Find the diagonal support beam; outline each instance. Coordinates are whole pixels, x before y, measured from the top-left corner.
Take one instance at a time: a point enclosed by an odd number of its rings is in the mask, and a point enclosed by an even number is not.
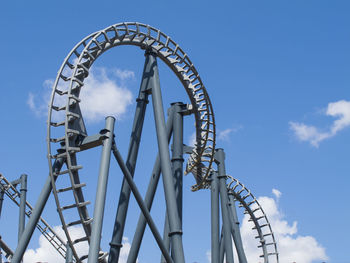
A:
[[[167,262],[172,263],[173,261],[166,249],[163,242],[160,234],[156,226],[144,201],[143,200],[141,195],[137,188],[136,184],[134,182],[130,172],[129,171],[123,160],[121,155],[115,144],[113,144],[112,148],[113,154],[119,165],[130,188],[133,193],[138,204],[154,236],[158,245],[167,261]]]
[[[146,223],[146,219],[141,212],[138,222],[127,260],[127,263],[132,263],[136,262],[142,240],[145,231]],[[161,168],[160,167],[160,158],[158,153],[152,172],[152,173],[144,201],[149,211],[151,210],[152,205],[156,190],[160,177]],[[168,118],[166,126],[166,130],[168,138],[168,144],[170,140],[173,128],[173,112],[171,107]]]

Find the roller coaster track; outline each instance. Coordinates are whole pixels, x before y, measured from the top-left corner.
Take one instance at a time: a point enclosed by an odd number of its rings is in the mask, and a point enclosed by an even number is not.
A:
[[[58,252],[64,259],[66,255],[66,248],[65,243],[58,235],[48,223],[41,217],[40,217],[39,221],[36,226],[37,228],[41,233],[48,241]],[[20,194],[16,188],[1,174],[0,175],[0,188],[4,190],[6,195],[19,207],[20,205]],[[32,213],[33,208],[27,201],[26,203],[26,209],[25,213],[28,218]]]
[[[124,45],[133,45],[145,49],[151,49],[177,76],[185,88],[191,102],[196,121],[196,145],[188,160],[186,168],[187,173],[192,172],[196,179],[197,184],[192,187],[193,191],[209,187],[206,180],[212,165],[215,146],[215,127],[213,111],[209,97],[198,73],[188,56],[171,38],[160,31],[148,25],[133,22],[117,24],[92,34],[84,39],[73,48],[64,61],[58,73],[51,96],[48,119],[48,152],[50,172],[56,204],[63,228],[76,260],[81,261],[87,258],[87,255],[78,255],[74,245],[90,240],[92,218],[89,217],[87,207],[90,202],[85,200],[82,189],[86,184],[81,183],[78,171],[82,168],[77,162],[76,153],[80,151],[79,143],[87,134],[82,114],[79,105],[80,101],[79,94],[84,85],[84,80],[88,75],[93,62],[103,53],[112,47]],[[74,225],[81,225],[84,229],[86,235],[72,241],[68,228]],[[66,158],[67,169],[58,173],[54,173],[52,167],[53,163],[56,158]],[[70,182],[66,187],[57,189],[55,181],[56,177],[61,177],[62,174],[68,174]],[[67,223],[64,215],[65,211],[73,209],[77,208],[79,219]],[[74,197],[74,203],[63,205],[59,193],[71,191]],[[106,256],[102,251],[100,259]],[[52,154],[58,150],[59,154]]]
[[[82,242],[90,242],[92,219],[89,215],[87,207],[91,202],[85,200],[83,190],[86,184],[81,182],[79,173],[82,168],[77,159],[77,153],[83,150],[82,143],[88,135],[80,108],[80,93],[84,88],[84,80],[88,77],[90,69],[96,59],[109,49],[117,46],[130,45],[154,52],[176,75],[184,87],[191,103],[191,112],[195,115],[196,143],[187,161],[186,172],[194,175],[196,182],[192,187],[192,191],[210,188],[210,182],[208,178],[212,169],[215,147],[215,120],[212,106],[209,96],[195,67],[185,52],[171,38],[155,28],[148,25],[134,22],[127,22],[113,25],[87,36],[73,48],[65,59],[60,68],[53,87],[49,108],[47,132],[47,145],[50,174],[57,210],[74,257],[77,263],[87,259],[88,255],[79,255],[76,246]],[[278,259],[276,242],[269,223],[264,212],[255,197],[240,183],[232,177],[232,181],[228,187],[228,191],[245,209],[254,224],[254,228],[258,233],[258,237],[263,252],[262,256],[266,263],[272,255]],[[75,239],[71,238],[69,229],[73,226],[81,226],[84,230],[84,235]],[[59,172],[53,171],[53,162],[59,158],[65,158],[66,169]],[[73,196],[71,203],[66,203],[66,199],[61,196],[70,192]],[[107,253],[100,251],[99,261],[106,259]],[[70,219],[66,219],[69,211]]]
[[[231,180],[227,186],[228,194],[233,196],[235,200],[239,202],[239,206],[245,208],[244,214],[248,214],[250,217],[249,221],[253,222],[254,226],[253,226],[252,230],[256,230],[257,234],[258,235],[254,237],[259,240],[258,247],[262,249],[262,253],[259,257],[263,258],[265,263],[270,262],[278,262],[279,258],[278,257],[277,245],[271,226],[265,213],[258,201],[250,191],[240,182],[235,178],[231,176],[226,177]],[[271,260],[274,256],[275,261],[271,261]]]

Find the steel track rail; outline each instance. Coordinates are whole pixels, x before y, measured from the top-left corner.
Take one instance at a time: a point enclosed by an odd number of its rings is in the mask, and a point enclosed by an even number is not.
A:
[[[66,255],[66,247],[65,243],[53,229],[41,216],[36,226],[41,233],[58,252],[64,259]],[[0,175],[0,187],[5,190],[5,193],[19,208],[20,204],[20,194],[16,188],[1,174]],[[26,208],[25,215],[29,218],[32,212],[33,208],[28,201],[27,203],[26,201]]]
[[[277,249],[277,245],[271,226],[265,213],[258,201],[250,191],[240,182],[235,178],[231,176],[226,177],[231,180],[227,187],[229,195],[233,195],[236,201],[240,202],[240,207],[243,207],[245,209],[244,214],[248,214],[250,217],[249,221],[253,222],[254,226],[251,230],[256,230],[257,234],[258,235],[254,237],[259,240],[258,244],[258,248],[262,248],[262,254],[259,256],[264,259],[264,263],[273,262],[279,262],[278,252]],[[273,257],[275,260],[271,261]]]
[[[207,179],[213,160],[215,145],[215,122],[213,110],[208,94],[196,69],[186,53],[168,36],[157,29],[145,24],[132,22],[113,25],[90,35],[77,44],[65,59],[58,73],[53,88],[49,108],[47,132],[47,141],[49,165],[55,199],[62,225],[76,261],[81,261],[88,256],[78,255],[75,245],[85,241],[89,242],[92,218],[89,217],[87,207],[89,202],[85,201],[82,189],[85,184],[81,184],[78,170],[83,168],[77,164],[76,153],[80,151],[77,143],[88,134],[87,133],[79,105],[80,101],[79,95],[84,85],[84,79],[89,75],[89,70],[96,59],[110,48],[123,45],[133,45],[145,49],[151,49],[176,75],[183,85],[190,99],[196,122],[196,144],[187,162],[186,171],[194,174],[197,184],[191,187],[193,191],[209,187]],[[52,171],[53,160],[59,157],[65,157],[67,169],[57,174]],[[74,240],[70,237],[69,228],[74,225],[82,225],[86,235]],[[72,192],[74,197],[74,204],[63,205],[59,194],[68,191]],[[70,182],[65,188],[57,189],[55,181],[55,176],[59,182],[62,174],[68,174]],[[78,213],[79,219],[71,222],[66,222],[64,212],[75,208]],[[101,253],[101,259],[107,254]],[[58,150],[58,155],[53,153]]]

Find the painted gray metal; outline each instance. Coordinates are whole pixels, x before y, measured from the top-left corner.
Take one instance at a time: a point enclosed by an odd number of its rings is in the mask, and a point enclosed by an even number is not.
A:
[[[91,239],[90,242],[88,258],[88,263],[97,263],[98,261],[100,248],[101,236],[103,221],[105,202],[106,196],[111,154],[112,145],[113,141],[114,129],[115,118],[110,116],[106,118],[106,123],[104,131],[106,138],[103,142],[102,152],[101,156],[98,180],[96,194],[92,227]]]
[[[89,217],[87,207],[88,202],[84,200],[83,187],[78,172],[82,167],[78,165],[77,156],[82,149],[76,142],[88,136],[80,109],[80,92],[84,87],[84,79],[88,76],[89,70],[95,60],[107,50],[113,47],[121,45],[134,45],[149,50],[169,66],[183,84],[191,102],[191,111],[194,115],[196,120],[196,145],[192,149],[186,165],[186,173],[192,172],[197,182],[192,188],[193,191],[205,188],[210,188],[210,181],[208,177],[213,170],[212,165],[215,146],[215,121],[212,107],[209,97],[199,76],[191,61],[178,45],[167,36],[155,28],[143,24],[131,22],[114,25],[92,34],[84,39],[70,52],[59,70],[53,89],[50,104],[48,122],[48,150],[50,174],[56,203],[63,229],[66,235],[76,261],[82,261],[88,255],[78,255],[74,246],[81,242],[90,242],[92,218]],[[160,159],[163,175],[163,180],[167,204],[167,213],[175,216],[169,216],[169,232],[172,236],[172,246],[177,252],[174,256],[179,258],[174,262],[182,262],[183,252],[181,240],[181,219],[176,191],[171,176],[169,151],[166,141],[163,109],[160,105],[154,107],[159,145],[163,150],[160,154]],[[72,186],[70,190],[74,197],[75,203],[67,208],[61,205],[59,194],[62,189],[56,189],[55,179],[64,180],[60,174],[53,171],[53,162],[58,158],[65,158],[67,165],[67,172]],[[233,189],[228,189],[229,193],[233,194],[238,202],[245,207],[258,229],[263,255],[265,263],[270,255],[276,255],[278,260],[277,248],[275,243],[265,243],[262,227],[255,215],[249,208],[250,204],[244,204],[244,200],[239,199],[239,193],[234,193]],[[72,225],[81,225],[85,232],[84,236],[72,241],[68,228]],[[74,207],[75,207],[80,220],[73,222],[66,222],[62,210]],[[161,101],[161,96],[153,94],[151,99]],[[64,134],[57,136],[59,128],[64,126]],[[124,226],[126,220],[122,220],[119,229]],[[268,246],[274,247],[275,251],[269,252]],[[59,112],[65,112],[64,119],[60,116]],[[63,150],[57,154],[51,154],[59,149]],[[99,259],[106,255],[99,252]],[[111,245],[120,245],[119,241]],[[163,155],[165,149],[168,157]],[[58,103],[65,100],[65,104]]]
[[[239,263],[247,263],[247,261],[243,246],[242,240],[239,227],[239,223],[238,219],[237,214],[234,197],[231,195],[228,196],[229,201],[228,206],[229,217],[231,221],[231,225],[232,229],[231,228],[232,235],[236,249],[238,258],[239,259]]]
[[[37,225],[43,210],[52,190],[52,185],[51,176],[49,176],[46,181],[44,186],[40,194],[37,202],[34,208],[26,226],[19,241],[13,257],[11,262],[15,263],[19,263],[22,259],[25,251],[28,245],[35,228]],[[64,162],[64,158],[58,158],[55,162],[52,168],[56,173],[60,171]]]
[[[185,262],[182,240],[182,230],[178,211],[176,195],[172,173],[168,143],[166,131],[163,105],[157,66],[155,66],[153,71],[154,77],[149,85],[152,85],[152,103],[156,127],[159,154],[160,158],[162,177],[167,210],[167,214],[169,223],[169,233],[171,241],[172,250],[176,252],[172,255],[175,263],[181,263]],[[153,63],[157,63],[155,54],[150,54],[153,59]]]
[[[279,257],[278,253],[276,240],[273,233],[272,228],[266,215],[262,207],[251,191],[244,186],[239,180],[231,176],[227,175],[227,178],[232,181],[229,182],[227,187],[229,195],[232,195],[235,199],[245,211],[244,213],[249,214],[252,225],[253,230],[255,230],[257,234],[256,238],[258,243],[257,242],[257,246],[262,249],[262,254],[259,256],[264,259],[264,263],[273,262],[279,262]]]
[[[225,252],[226,263],[234,263],[233,254],[232,242],[231,231],[231,222],[229,217],[228,206],[228,198],[227,193],[226,182],[225,159],[225,155],[222,149],[217,149],[217,151],[215,154],[215,159],[217,163],[218,167],[219,187],[220,197],[221,203],[221,207],[223,226],[223,240],[224,244]]]
[[[220,222],[219,195],[219,183],[218,174],[217,172],[213,172],[211,176],[211,230],[211,262],[219,262],[220,256],[219,257],[220,241]]]
[[[20,178],[20,211],[19,215],[18,234],[18,242],[24,230],[25,225],[25,221],[26,203],[27,183],[27,176],[26,174],[22,174]]]
[[[61,238],[57,234],[49,224],[41,217],[40,218],[36,226],[36,227],[46,239],[58,252],[64,258],[66,253],[65,244]],[[4,189],[4,192],[19,208],[20,204],[20,194],[14,186],[1,174],[0,175],[0,189]],[[33,207],[28,203],[30,202],[26,202],[26,210],[25,215],[29,218],[32,213]]]
[[[134,174],[142,132],[146,109],[148,102],[149,85],[153,69],[152,59],[150,59],[150,53],[146,51],[145,56],[145,60],[142,78],[136,106],[130,140],[126,164],[127,167],[133,178]],[[108,262],[117,262],[122,244],[122,240],[127,213],[130,196],[130,189],[124,177],[123,180],[119,198],[115,222],[113,230],[112,240],[110,243],[110,252]]]
[[[1,183],[0,188],[0,219],[1,217],[1,216],[3,204],[5,191]]]
[[[73,263],[73,255],[72,250],[67,242],[66,249],[65,262],[68,263]]]
[[[138,221],[133,240],[130,249],[129,254],[127,259],[127,263],[132,263],[136,262],[142,240],[145,230],[146,224],[146,220],[142,213],[141,213]],[[160,177],[161,170],[160,165],[160,158],[158,153],[155,163],[153,167],[151,176],[150,180],[144,200],[148,210],[150,211],[152,206],[153,201]],[[173,128],[173,108],[171,108],[169,112],[167,121],[166,125],[166,129],[168,140],[168,144],[170,140]],[[170,251],[167,245],[165,243],[166,251]],[[162,256],[165,260],[163,254]]]
[[[138,190],[136,184],[135,184],[131,175],[122,158],[122,157],[115,144],[114,144],[112,150],[113,148],[113,153],[130,187],[131,191],[132,191],[137,202],[151,230],[152,234],[153,234],[160,249],[165,258],[166,258],[167,262],[172,263],[173,261],[169,254],[164,245],[161,237],[146,205],[143,200],[141,195]]]
[[[14,254],[10,247],[2,240],[1,235],[0,238],[0,248],[6,253],[5,256],[6,258],[10,259],[13,255]],[[1,250],[0,252],[0,260],[1,258]]]

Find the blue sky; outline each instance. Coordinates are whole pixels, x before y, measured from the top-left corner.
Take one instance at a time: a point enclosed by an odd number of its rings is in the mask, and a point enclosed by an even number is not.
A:
[[[1,131],[0,172],[12,181],[22,173],[29,174],[28,200],[34,205],[48,172],[46,153],[46,94],[64,58],[77,42],[89,34],[113,24],[126,21],[136,21],[154,26],[172,37],[187,53],[198,70],[212,100],[218,132],[218,146],[225,148],[227,172],[241,181],[258,197],[270,198],[266,204],[277,204],[277,222],[288,222],[287,236],[295,240],[299,237],[313,237],[319,247],[324,247],[328,262],[339,263],[350,262],[346,252],[349,246],[348,236],[349,200],[349,164],[350,148],[345,146],[350,139],[350,95],[350,50],[349,18],[350,3],[346,1],[296,1],[149,1],[120,2],[112,1],[64,1],[50,2],[5,1],[0,10],[0,26],[2,30],[0,45],[2,52],[0,69],[1,87],[0,111]],[[116,136],[125,157],[130,126],[144,60],[142,51],[134,47],[122,47],[107,52],[94,64],[94,84],[110,84],[124,91],[125,111],[117,111]],[[190,214],[185,219],[184,232],[188,231],[188,262],[207,262],[205,253],[210,249],[209,228],[209,191],[190,193],[189,188],[194,182],[192,178],[186,177],[185,210]],[[155,152],[152,115],[148,114],[142,146],[153,153],[140,156],[136,179],[142,191],[148,181],[148,174],[142,179],[142,170],[151,169]],[[164,65],[160,64],[160,75],[165,105],[180,100],[187,102],[184,90],[176,79]],[[107,211],[114,211],[106,216],[103,246],[107,247],[110,237],[109,229],[113,222],[121,175],[115,167],[111,170]],[[14,248],[17,230],[13,217],[17,218],[17,209],[8,201],[4,206],[0,233]],[[83,155],[87,181],[93,185],[98,169],[99,149]],[[43,215],[54,226],[60,225],[52,197]],[[97,114],[87,125],[92,134],[103,127],[103,117]],[[137,220],[137,210],[131,210],[125,236],[132,240],[132,223]],[[193,131],[193,118],[186,120],[185,144],[189,142]],[[154,210],[155,215],[164,215],[160,191]],[[152,256],[144,251],[139,262],[152,262]],[[29,247],[37,248],[39,235],[36,233]],[[195,234],[203,240],[192,247]],[[273,195],[272,189],[277,189],[282,195]],[[293,222],[297,222],[297,233],[293,227]],[[193,220],[191,213],[200,215]]]

